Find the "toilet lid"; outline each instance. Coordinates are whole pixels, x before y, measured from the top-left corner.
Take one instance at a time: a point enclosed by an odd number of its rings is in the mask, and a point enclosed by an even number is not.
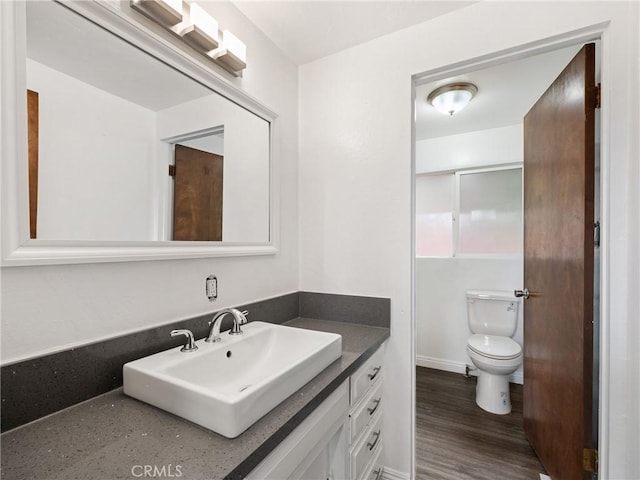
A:
[[[468,346],[477,353],[486,357],[497,359],[512,359],[518,357],[522,352],[520,345],[512,339],[507,337],[479,334],[473,334],[468,341]]]

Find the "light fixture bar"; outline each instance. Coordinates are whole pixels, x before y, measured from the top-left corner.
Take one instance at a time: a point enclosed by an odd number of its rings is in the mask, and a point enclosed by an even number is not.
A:
[[[246,62],[242,61],[240,58],[236,57],[233,53],[226,49],[222,48],[214,51],[210,54],[211,58],[217,61],[222,63],[231,70],[235,72],[243,70],[246,66]]]
[[[240,71],[246,68],[246,45],[228,30],[224,30],[222,33],[222,44],[220,48],[209,53],[212,58],[224,64],[233,71]]]
[[[157,23],[169,28],[181,22],[183,17],[182,10],[182,0],[131,0],[130,4],[133,9],[144,15]]]
[[[228,30],[222,31],[221,40],[217,20],[210,15],[197,3],[187,3],[182,0],[129,0],[130,7],[168,30],[193,48],[206,56],[221,67],[236,76],[240,76],[242,71],[246,68],[246,45]]]
[[[195,3],[191,3],[189,10],[189,21],[178,33],[185,41],[195,48],[207,52],[216,49],[219,45],[218,35],[219,36],[217,20],[211,16],[201,7]]]

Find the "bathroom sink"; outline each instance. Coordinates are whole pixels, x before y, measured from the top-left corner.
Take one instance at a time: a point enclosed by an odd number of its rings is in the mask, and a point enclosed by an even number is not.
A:
[[[205,427],[229,438],[235,438],[264,415],[313,378],[342,355],[342,336],[335,334],[254,321],[242,326],[243,335],[222,334],[219,342],[207,343],[202,340],[197,341],[198,351],[182,353],[178,347],[127,363],[123,366],[124,393]]]

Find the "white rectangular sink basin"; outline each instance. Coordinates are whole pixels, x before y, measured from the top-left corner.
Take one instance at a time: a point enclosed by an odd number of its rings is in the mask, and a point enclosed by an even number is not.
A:
[[[235,438],[342,355],[342,336],[335,334],[254,321],[242,326],[243,335],[221,334],[222,341],[211,343],[197,340],[198,351],[182,353],[178,347],[127,363],[123,368],[124,393],[205,427],[229,438]]]

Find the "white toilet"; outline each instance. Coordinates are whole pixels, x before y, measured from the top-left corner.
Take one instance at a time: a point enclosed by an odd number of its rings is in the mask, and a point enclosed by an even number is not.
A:
[[[482,409],[495,414],[507,414],[511,412],[508,376],[516,370],[522,362],[522,347],[511,338],[516,331],[519,301],[514,297],[513,292],[484,290],[471,290],[466,293],[468,323],[472,334],[467,341],[467,352],[471,360],[478,370],[476,393],[476,402]]]

